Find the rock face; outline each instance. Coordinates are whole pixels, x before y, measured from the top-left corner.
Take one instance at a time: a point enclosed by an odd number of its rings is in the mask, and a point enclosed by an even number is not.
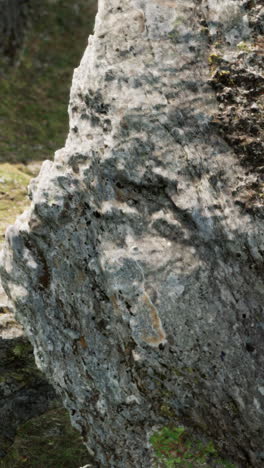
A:
[[[245,169],[245,174],[254,174],[254,177],[246,178],[239,188],[239,202],[243,208],[263,217],[263,165],[264,143],[264,116],[263,112],[264,100],[264,83],[263,66],[264,44],[264,7],[263,2],[245,2],[245,10],[247,14],[244,18],[244,22],[250,27],[250,38],[238,43],[236,49],[226,50],[224,41],[220,33],[217,40],[211,42],[211,53],[209,58],[212,77],[211,82],[215,90],[219,104],[219,108],[213,123],[232,147],[240,163]]]
[[[16,54],[17,50],[21,45],[24,33],[24,30],[27,24],[30,5],[30,0],[0,0],[0,55],[6,56],[8,60],[12,61]]]
[[[263,367],[264,330],[262,277],[264,249],[261,212],[243,204],[242,191],[259,176],[243,164],[215,121],[219,111],[213,81],[217,65],[212,70],[212,48],[219,40],[224,60],[233,60],[242,42],[250,41],[255,48],[254,38],[247,14],[250,2],[205,0],[100,0],[95,32],[74,75],[69,108],[71,129],[65,147],[56,153],[54,163],[46,160],[39,175],[30,185],[31,207],[7,232],[5,249],[1,259],[3,285],[34,347],[37,364],[49,377],[63,396],[74,425],[81,431],[88,449],[101,467],[151,467],[148,436],[153,427],[180,419],[214,437],[222,449],[234,457],[240,466],[263,467],[264,380]],[[257,105],[262,109],[261,93]]]

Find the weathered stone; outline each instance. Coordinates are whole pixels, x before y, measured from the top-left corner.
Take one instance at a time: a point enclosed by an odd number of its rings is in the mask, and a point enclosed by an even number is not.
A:
[[[214,437],[222,449],[237,459],[239,466],[263,467],[264,378],[263,371],[263,226],[261,218],[243,208],[236,197],[238,187],[254,178],[240,162],[213,122],[218,106],[210,78],[209,42],[219,36],[224,39],[226,56],[237,50],[238,44],[250,37],[251,31],[245,9],[240,1],[148,0],[100,0],[95,29],[79,68],[74,73],[70,102],[70,131],[65,148],[56,153],[54,163],[46,161],[30,188],[31,208],[7,231],[1,269],[4,287],[35,349],[36,361],[62,394],[75,426],[81,431],[88,448],[101,467],[151,467],[148,438],[153,427],[180,419]]]
[[[264,15],[264,7],[254,2],[245,2],[247,21],[251,29],[251,34],[245,40],[238,43],[235,49],[228,53],[225,37],[219,34],[217,42],[211,42],[211,67],[212,77],[211,82],[215,90],[220,105],[213,122],[218,128],[222,136],[232,147],[241,165],[246,168],[245,177],[241,184],[236,190],[236,202],[245,210],[263,217],[263,209],[264,195],[263,191],[264,147],[264,72],[263,51],[264,39],[263,35]]]

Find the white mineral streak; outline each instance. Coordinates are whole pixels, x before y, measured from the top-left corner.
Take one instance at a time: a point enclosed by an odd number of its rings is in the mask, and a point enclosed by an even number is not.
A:
[[[70,129],[65,148],[56,152],[54,164],[47,160],[30,188],[32,203],[30,211],[8,231],[2,267],[3,284],[14,305],[18,317],[33,342],[38,363],[62,394],[75,426],[81,431],[90,453],[94,453],[99,467],[150,467],[150,458],[146,438],[152,426],[172,422],[183,416],[223,443],[226,450],[243,460],[249,456],[256,468],[262,466],[263,418],[263,335],[264,323],[262,314],[263,292],[259,286],[263,245],[259,220],[242,211],[232,195],[245,176],[245,170],[210,122],[218,104],[209,83],[208,54],[208,38],[201,29],[201,20],[207,21],[212,37],[221,26],[227,37],[229,51],[246,35],[247,24],[241,1],[149,0],[100,0],[95,29],[80,65],[74,72],[69,108]]]

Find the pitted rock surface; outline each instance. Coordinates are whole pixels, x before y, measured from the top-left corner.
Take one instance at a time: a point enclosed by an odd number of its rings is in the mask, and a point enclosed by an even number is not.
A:
[[[65,147],[56,153],[54,162],[45,161],[39,175],[30,185],[31,206],[7,232],[5,249],[1,259],[1,272],[4,287],[27,334],[34,345],[36,361],[62,394],[75,426],[81,431],[88,449],[101,467],[151,467],[148,436],[154,426],[173,423],[177,418],[201,429],[216,440],[221,448],[235,458],[240,466],[263,467],[264,378],[263,371],[263,225],[261,218],[243,208],[234,195],[244,180],[249,183],[254,174],[248,174],[213,122],[218,106],[208,64],[209,42],[220,32],[225,38],[227,55],[252,34],[246,11],[241,1],[149,0],[100,0],[95,29],[79,67],[74,74],[69,107],[70,130]]]

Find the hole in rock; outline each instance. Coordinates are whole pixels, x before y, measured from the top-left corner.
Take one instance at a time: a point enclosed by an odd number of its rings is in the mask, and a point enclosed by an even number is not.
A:
[[[246,350],[249,352],[254,352],[255,348],[254,346],[249,343],[247,343],[246,346]]]

